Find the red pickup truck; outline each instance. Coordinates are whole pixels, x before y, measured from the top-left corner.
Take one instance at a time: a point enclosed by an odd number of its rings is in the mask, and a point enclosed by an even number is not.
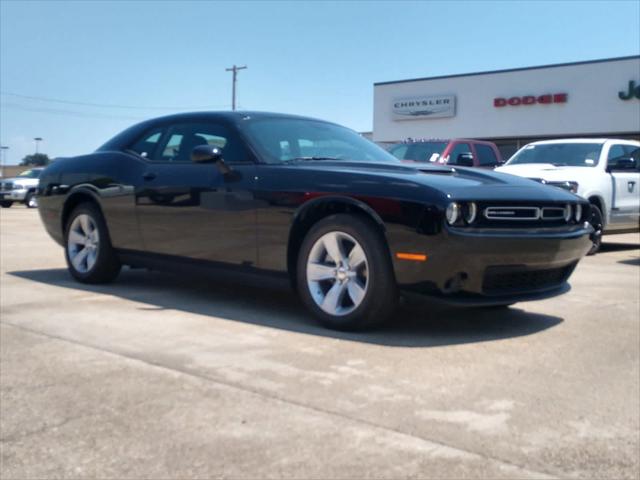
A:
[[[472,167],[493,168],[504,163],[497,147],[494,143],[484,141],[464,139],[452,139],[450,140],[410,140],[392,145],[389,149],[390,153],[402,160],[440,164],[445,164]]]

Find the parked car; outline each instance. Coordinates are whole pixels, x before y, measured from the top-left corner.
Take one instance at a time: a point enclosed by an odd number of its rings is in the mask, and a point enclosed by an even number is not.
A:
[[[289,279],[305,305],[328,327],[342,329],[364,328],[389,318],[395,309],[399,288],[465,306],[493,306],[560,295],[568,289],[567,279],[589,247],[588,203],[577,196],[524,179],[482,170],[404,163],[350,129],[324,121],[295,116],[250,112],[181,114],[152,120],[131,127],[107,142],[93,154],[58,160],[42,173],[39,190],[41,218],[48,232],[64,249],[70,274],[82,283],[111,282],[124,265],[211,274],[220,283],[228,282],[229,276]]]
[[[0,179],[0,205],[3,209],[11,207],[13,203],[17,202],[25,204],[29,208],[35,208],[38,206],[36,194],[39,177],[44,168],[33,168],[20,173],[17,177]]]
[[[509,161],[496,171],[527,177],[551,185],[567,189],[588,200],[592,207],[590,221],[594,228],[593,244],[589,254],[595,254],[600,247],[603,233],[618,233],[640,231],[640,142],[628,140],[604,139],[565,139],[536,142],[526,145],[513,155]]]
[[[500,152],[494,143],[476,140],[464,139],[453,139],[449,140],[410,140],[392,145],[388,150],[392,154],[399,159],[439,164],[443,164],[472,167],[493,168],[502,164],[503,162]]]

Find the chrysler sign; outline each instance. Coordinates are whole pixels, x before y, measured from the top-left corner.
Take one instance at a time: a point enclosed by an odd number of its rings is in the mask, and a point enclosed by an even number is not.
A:
[[[409,97],[394,99],[392,105],[392,111],[396,120],[404,120],[420,118],[438,118],[455,116],[455,105],[456,99],[455,95],[439,95],[435,96],[423,96]]]

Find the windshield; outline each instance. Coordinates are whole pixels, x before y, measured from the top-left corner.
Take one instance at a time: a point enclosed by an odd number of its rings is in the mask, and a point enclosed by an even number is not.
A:
[[[419,143],[413,143],[399,144],[392,147],[389,151],[396,157],[402,160],[412,160],[422,162],[435,162],[440,160],[441,156],[448,144],[448,142],[423,142]]]
[[[524,164],[552,164],[556,166],[568,166],[593,167],[597,165],[602,147],[602,143],[553,143],[549,144],[527,145],[517,152],[507,163],[507,165]]]
[[[244,130],[264,160],[269,163],[279,163],[295,161],[316,160],[344,160],[374,162],[388,162],[397,163],[398,160],[380,147],[351,130],[340,126],[315,120],[284,118],[266,118],[247,121],[244,126]]]
[[[42,169],[31,169],[23,172],[18,175],[18,177],[34,178],[38,178],[40,174],[42,171]]]

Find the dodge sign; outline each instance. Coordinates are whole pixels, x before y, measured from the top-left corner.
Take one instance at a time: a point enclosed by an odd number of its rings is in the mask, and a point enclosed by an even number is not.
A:
[[[404,120],[418,118],[438,118],[455,116],[455,105],[456,99],[455,95],[439,95],[435,96],[423,96],[409,97],[394,99],[392,104],[394,117],[397,120]]]

